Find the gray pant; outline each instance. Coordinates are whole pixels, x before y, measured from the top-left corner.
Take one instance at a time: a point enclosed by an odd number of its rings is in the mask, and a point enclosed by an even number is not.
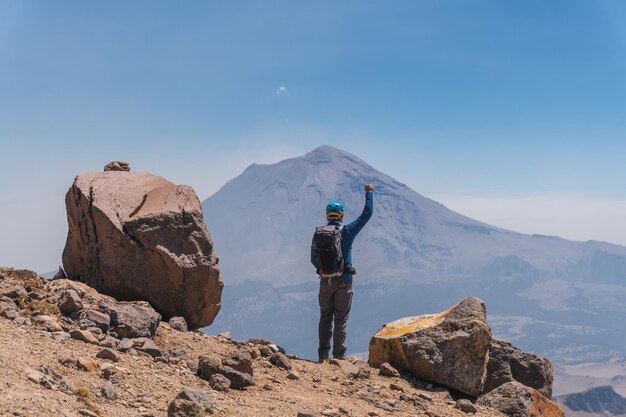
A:
[[[318,353],[320,359],[328,358],[330,348],[331,336],[333,339],[333,356],[337,358],[345,357],[346,345],[347,321],[349,317],[353,293],[352,290],[352,282],[345,282],[338,278],[329,280],[324,278],[320,280],[319,300],[320,310],[319,333],[319,346]],[[334,333],[333,330],[333,320],[334,322]]]

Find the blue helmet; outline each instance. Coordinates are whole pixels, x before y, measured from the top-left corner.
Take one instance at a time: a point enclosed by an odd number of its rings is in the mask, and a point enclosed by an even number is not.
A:
[[[326,207],[326,213],[327,217],[332,218],[338,218],[343,216],[344,212],[344,207],[342,203],[334,201],[331,201]]]

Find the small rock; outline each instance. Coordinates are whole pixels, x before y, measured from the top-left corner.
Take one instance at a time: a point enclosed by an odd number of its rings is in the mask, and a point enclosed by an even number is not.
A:
[[[213,390],[222,392],[226,392],[230,389],[231,383],[229,379],[224,376],[220,374],[213,374],[209,380],[209,384]]]
[[[299,380],[300,378],[300,377],[299,373],[293,370],[292,370],[288,373],[287,377],[288,379],[293,380]]]
[[[168,417],[203,417],[208,414],[211,414],[213,410],[213,403],[210,397],[204,392],[197,389],[187,387],[180,391],[168,408]]]
[[[279,352],[274,352],[270,357],[270,361],[273,365],[283,369],[290,370],[292,369],[292,365],[289,359],[283,354]]]
[[[17,316],[17,306],[13,300],[7,297],[2,296],[4,297],[0,297],[0,316],[10,320],[14,320]]]
[[[321,412],[322,415],[328,417],[336,417],[340,415],[340,413],[339,409],[327,409]]]
[[[92,372],[98,372],[99,369],[97,363],[93,360],[89,358],[79,357],[76,361],[76,365],[78,369],[85,371]]]
[[[133,348],[134,343],[132,339],[124,338],[119,342],[117,349],[122,352],[126,352],[132,348]]]
[[[116,352],[109,348],[105,348],[101,350],[96,354],[96,358],[98,358],[108,360],[115,362],[118,362],[120,359],[120,355]]]
[[[322,379],[319,377],[313,377],[312,380],[313,382],[318,383],[322,382]]]
[[[133,339],[133,348],[146,353],[153,357],[158,357],[163,355],[160,350],[156,345],[153,340],[145,337],[141,337]]]
[[[252,359],[249,352],[242,350],[237,351],[228,357],[223,359],[221,363],[225,366],[228,366],[240,372],[243,372],[253,376],[253,368]]]
[[[268,347],[269,346],[261,345],[263,346],[259,346],[259,349],[261,356],[265,357],[269,357],[273,354],[273,350]]]
[[[71,338],[69,333],[65,332],[54,332],[52,338],[53,336],[53,339],[59,342],[62,342],[70,339]]]
[[[103,332],[107,332],[109,328],[111,320],[110,316],[108,314],[95,310],[90,309],[85,311],[85,317],[89,320]]]
[[[455,408],[459,409],[465,413],[469,413],[473,414],[477,412],[477,409],[472,402],[466,399],[461,399],[457,401],[456,402]]]
[[[108,335],[106,335],[99,343],[100,346],[113,349],[118,349],[119,343],[120,345],[120,340]]]
[[[186,332],[188,331],[188,327],[186,322],[184,318],[179,316],[177,317],[172,317],[168,322],[168,323],[172,329],[182,332]]]
[[[5,296],[14,300],[25,297],[27,293],[26,289],[21,285],[9,282],[5,282],[0,285],[0,296]]]
[[[392,366],[388,363],[386,362],[382,364],[381,365],[379,369],[379,375],[381,376],[394,377],[400,377],[400,373]]]
[[[111,171],[120,171],[129,172],[130,170],[130,166],[128,162],[122,161],[113,161],[107,164],[106,164],[104,168],[104,172]]]
[[[68,289],[63,291],[60,296],[57,304],[60,311],[65,315],[69,315],[73,313],[77,312],[83,309],[83,305],[82,301],[80,297],[76,291],[72,289]]]
[[[114,387],[110,381],[107,381],[101,388],[101,395],[106,398],[110,400],[115,400],[118,396],[116,391]]]
[[[95,413],[88,409],[82,409],[77,412],[82,416],[87,417],[98,417],[98,414]]]
[[[273,390],[273,385],[270,383],[266,383],[268,384],[264,384],[263,387],[264,389],[269,391]]]
[[[304,412],[298,412],[297,415],[297,417],[315,417],[315,415],[310,413]]]
[[[31,320],[29,318],[21,316],[17,316],[14,320],[15,323],[19,325],[29,325],[31,324]]]
[[[342,360],[334,358],[329,361],[330,365],[331,364],[339,367],[343,372],[351,377],[356,378],[359,376],[360,368],[357,366],[346,360]]]
[[[260,350],[258,348],[254,347],[254,348],[249,349],[249,353],[252,359],[256,359],[261,356]]]
[[[392,382],[389,386],[390,389],[395,391],[404,392],[405,390],[403,386],[393,383]]]
[[[230,340],[232,340],[232,336],[230,332],[223,332],[218,334],[218,337],[221,337]]]
[[[85,330],[74,329],[69,332],[71,338],[82,341],[86,343],[94,344],[98,344],[99,343],[95,336],[90,332]]]

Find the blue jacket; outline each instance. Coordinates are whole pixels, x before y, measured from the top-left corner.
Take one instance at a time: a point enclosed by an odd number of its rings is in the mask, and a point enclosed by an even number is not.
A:
[[[346,263],[352,265],[352,257],[351,255],[352,245],[357,235],[369,220],[373,213],[373,192],[366,192],[365,206],[361,214],[357,219],[343,227],[341,245],[342,253]],[[341,277],[341,281],[352,281],[353,277],[351,273],[344,271]],[[318,267],[316,258],[313,247],[311,249],[311,264],[317,269]],[[330,221],[327,225],[341,225],[340,221]]]

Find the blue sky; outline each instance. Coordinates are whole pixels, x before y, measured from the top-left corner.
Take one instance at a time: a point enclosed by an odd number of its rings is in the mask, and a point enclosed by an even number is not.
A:
[[[461,212],[498,225],[524,231],[617,241],[626,233],[626,217],[620,215],[626,195],[626,32],[626,3],[619,1],[477,1],[214,2],[115,1],[107,2],[17,1],[0,3],[0,263],[41,269],[57,264],[65,233],[63,196],[76,173],[99,169],[111,159],[129,159],[134,170],[155,172],[175,182],[191,184],[204,199],[252,162],[272,162],[304,153],[323,143],[353,152],[377,168]],[[575,219],[554,230],[554,218],[565,207]]]

